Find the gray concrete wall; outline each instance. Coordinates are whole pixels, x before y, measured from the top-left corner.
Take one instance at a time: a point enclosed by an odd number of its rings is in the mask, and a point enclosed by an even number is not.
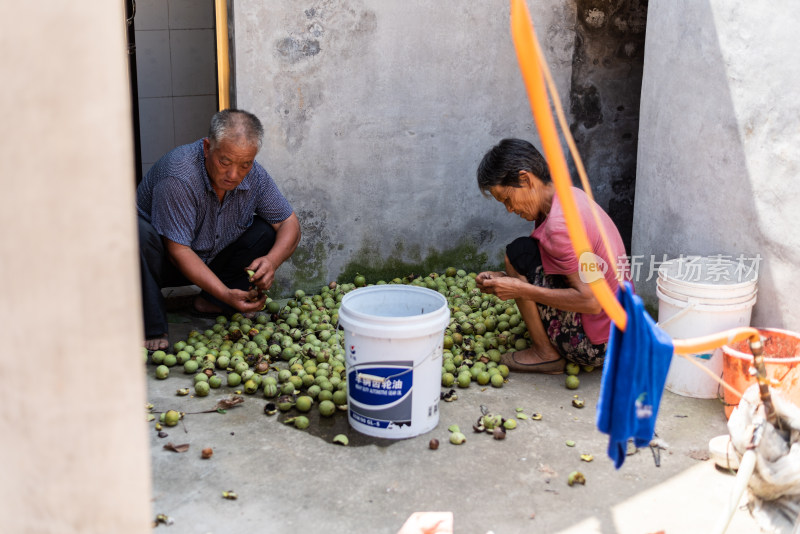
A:
[[[0,106],[7,130],[0,145],[0,180],[5,194],[0,195],[0,326],[3,342],[0,352],[0,414],[2,469],[0,488],[0,514],[3,533],[139,533],[152,531],[150,469],[144,407],[146,400],[141,344],[143,339],[136,230],[132,113],[127,64],[124,2],[89,0],[80,2],[4,4],[0,18],[0,75]]]
[[[639,114],[639,105],[647,13],[647,0],[577,0],[576,37],[573,55],[569,102],[571,117],[570,129],[580,152],[597,201],[607,211],[618,227],[628,251],[630,247],[635,185]]]
[[[686,254],[761,257],[758,301],[751,324],[800,330],[800,309],[794,301],[800,287],[795,268],[800,262],[800,234],[795,227],[800,198],[800,152],[800,106],[797,96],[800,83],[800,64],[796,56],[796,29],[800,23],[800,14],[794,1],[780,0],[766,5],[738,0],[651,2],[648,17],[640,126],[632,253],[658,259]],[[655,282],[638,284],[639,290],[655,303]]]
[[[380,2],[319,0],[310,2],[238,0],[235,6],[236,99],[238,107],[255,112],[265,123],[267,136],[259,159],[275,178],[301,218],[304,236],[294,260],[278,273],[281,287],[313,287],[341,276],[346,279],[360,269],[372,281],[453,264],[470,268],[500,264],[505,243],[530,231],[530,224],[506,212],[501,204],[481,196],[475,184],[475,171],[482,154],[503,137],[524,137],[539,145],[509,33],[509,3],[504,0],[485,2],[434,2],[390,0]],[[594,135],[612,127],[618,106],[633,100],[626,113],[638,107],[639,79],[631,63],[641,62],[640,46],[627,56],[615,54],[625,39],[641,39],[642,25],[628,33],[613,30],[612,21],[634,19],[642,14],[614,2],[581,3],[582,18],[602,9],[609,16],[596,28],[577,27],[578,5],[572,0],[528,2],[565,107],[570,108],[572,88],[591,84],[600,89],[605,120],[577,128],[594,136],[594,148],[620,144],[616,136]],[[599,169],[635,163],[635,143],[628,142],[631,158],[588,158],[590,176],[601,174]],[[606,172],[596,184],[605,207],[618,196],[611,189],[625,189],[614,181],[623,171]],[[618,42],[576,53],[576,31],[581,43]],[[587,57],[598,63],[574,76],[573,63]],[[628,83],[636,88],[617,98],[612,94]],[[630,219],[632,184],[627,185],[627,215]]]

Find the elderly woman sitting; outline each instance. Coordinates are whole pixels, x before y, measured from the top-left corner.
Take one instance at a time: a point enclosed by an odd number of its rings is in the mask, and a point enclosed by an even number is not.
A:
[[[481,272],[476,280],[480,289],[504,299],[514,299],[530,334],[531,347],[522,351],[504,353],[502,362],[515,371],[561,374],[567,361],[582,365],[598,366],[603,364],[610,330],[610,320],[602,310],[587,282],[593,281],[581,273],[578,259],[571,245],[561,204],[555,193],[546,162],[533,145],[521,139],[504,139],[484,156],[478,168],[477,179],[480,190],[504,204],[507,210],[536,224],[530,236],[520,237],[506,247],[505,272]],[[614,292],[618,286],[617,274],[613,270],[590,209],[591,199],[581,190],[573,187],[573,193],[595,255],[600,266],[606,266],[604,277]],[[607,214],[595,204],[616,261],[625,255],[625,248],[617,228]]]

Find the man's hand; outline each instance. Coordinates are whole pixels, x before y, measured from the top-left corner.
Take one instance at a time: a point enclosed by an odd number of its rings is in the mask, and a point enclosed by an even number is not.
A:
[[[277,268],[290,257],[295,250],[300,240],[300,225],[296,215],[293,211],[289,218],[277,223],[270,223],[276,233],[275,243],[267,255],[254,259],[246,269],[255,272],[249,281],[262,292],[266,291],[272,286]]]
[[[266,301],[266,295],[259,291],[254,290],[246,291],[235,289],[229,289],[228,298],[224,299],[226,303],[241,313],[257,312],[263,309]]]
[[[254,272],[254,273],[250,280],[253,285],[263,292],[268,290],[273,285],[275,274],[277,268],[273,262],[265,256],[255,259],[246,269]]]

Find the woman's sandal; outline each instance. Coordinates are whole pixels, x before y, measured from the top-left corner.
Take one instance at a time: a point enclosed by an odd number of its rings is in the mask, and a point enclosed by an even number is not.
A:
[[[500,364],[504,364],[512,371],[555,375],[565,373],[566,360],[562,357],[556,360],[530,364],[520,363],[515,358],[516,352],[505,352],[501,357]]]

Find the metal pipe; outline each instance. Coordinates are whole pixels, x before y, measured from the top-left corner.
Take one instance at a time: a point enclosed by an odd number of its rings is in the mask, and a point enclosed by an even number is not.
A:
[[[230,108],[230,67],[229,52],[228,19],[227,0],[215,0],[215,13],[217,64],[218,98],[218,109],[222,110]]]
[[[769,380],[767,376],[763,354],[763,344],[760,339],[750,340],[750,348],[753,355],[753,367],[759,388],[761,400],[765,410],[765,416],[768,423],[778,428],[782,427],[780,421],[777,417],[769,389]]]

